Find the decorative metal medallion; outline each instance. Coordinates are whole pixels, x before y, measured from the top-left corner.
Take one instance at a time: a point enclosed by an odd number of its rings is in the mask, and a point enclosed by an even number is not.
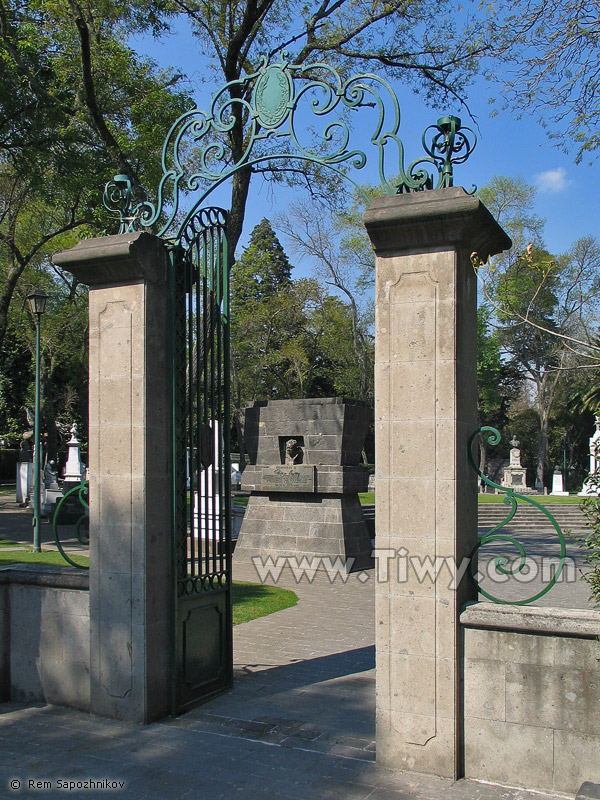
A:
[[[364,129],[371,125],[371,133],[366,135],[377,163],[380,184],[387,195],[453,186],[453,165],[466,161],[476,143],[475,133],[454,116],[443,116],[423,133],[422,143],[425,154],[405,166],[404,147],[399,135],[401,115],[398,101],[390,83],[377,75],[364,73],[344,78],[330,65],[323,63],[297,65],[287,62],[285,52],[278,63],[270,64],[264,56],[257,71],[225,85],[214,95],[209,111],[194,109],[186,112],[175,121],[165,139],[162,154],[163,174],[156,192],[156,203],[135,200],[129,178],[120,174],[106,185],[103,204],[120,219],[120,232],[150,227],[161,236],[168,233],[177,237],[209,194],[238,170],[285,161],[288,165],[295,160],[329,168],[350,181],[369,202],[365,189],[351,176],[352,170],[362,170],[368,161],[364,146]],[[245,121],[243,153],[234,158],[229,146],[229,137],[240,117]],[[171,228],[181,220],[181,199],[193,193],[193,206],[173,235]],[[351,123],[358,111],[364,118],[359,132]]]
[[[484,483],[505,494],[504,504],[510,507],[507,517],[481,537],[470,555],[471,576],[479,592],[493,603],[513,605],[525,605],[536,601],[548,592],[558,580],[565,564],[566,546],[564,535],[559,525],[548,509],[527,495],[517,493],[513,488],[503,486],[494,482],[480,471],[473,456],[472,447],[474,441],[480,434],[489,433],[489,443],[493,445],[500,443],[501,436],[498,430],[492,427],[484,426],[475,431],[469,438],[468,447],[468,456],[472,467]],[[518,509],[517,499],[532,505],[548,518],[557,533],[560,550],[560,557],[551,577],[542,590],[533,596],[523,600],[503,600],[489,593],[480,586],[474,571],[474,556],[481,547],[491,542],[505,542],[515,547],[518,557],[513,566],[508,566],[510,560],[502,555],[494,560],[495,571],[505,576],[514,576],[524,572],[527,562],[527,556],[523,544],[507,532],[498,532],[512,521]]]
[[[258,78],[254,92],[254,104],[260,124],[266,128],[278,128],[289,113],[293,87],[290,80],[289,73],[284,72],[280,67],[272,65]]]

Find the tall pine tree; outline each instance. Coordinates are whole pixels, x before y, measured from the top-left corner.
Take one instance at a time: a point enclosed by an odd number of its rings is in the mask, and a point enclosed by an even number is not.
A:
[[[290,286],[292,266],[269,221],[264,217],[252,232],[248,247],[233,267],[232,276],[232,305],[234,310],[248,302],[256,302],[276,295],[280,290]]]

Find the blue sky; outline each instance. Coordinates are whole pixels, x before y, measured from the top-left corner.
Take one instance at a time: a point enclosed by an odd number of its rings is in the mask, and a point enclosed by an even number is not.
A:
[[[455,183],[468,189],[474,184],[481,187],[495,174],[510,176],[521,175],[538,189],[535,212],[546,219],[545,238],[547,249],[554,254],[565,252],[578,238],[591,234],[600,238],[598,187],[600,183],[600,158],[575,165],[573,153],[564,154],[548,140],[546,133],[534,119],[524,115],[520,120],[506,112],[491,118],[489,100],[493,88],[481,80],[469,91],[468,102],[478,124],[478,144],[467,163],[455,167]],[[135,39],[130,43],[139,52],[155,59],[159,65],[172,67],[183,72],[191,83],[199,108],[208,108],[212,93],[221,86],[202,81],[203,65],[196,52],[194,41],[182,31],[163,42],[156,42],[150,38]],[[461,117],[464,124],[473,125],[465,111],[458,106],[432,109],[426,106],[419,97],[403,86],[394,86],[401,106],[402,122],[400,134],[405,146],[407,162],[421,155],[421,133],[442,114],[453,113]],[[263,216],[271,217],[281,210],[293,197],[292,191],[279,189],[273,191],[256,180],[248,207],[243,242]],[[228,195],[224,192],[213,199],[218,203],[226,205]]]

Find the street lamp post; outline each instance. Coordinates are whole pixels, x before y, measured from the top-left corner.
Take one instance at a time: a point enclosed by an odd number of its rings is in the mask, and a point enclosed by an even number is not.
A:
[[[40,446],[40,340],[41,315],[45,312],[48,296],[42,289],[36,289],[27,295],[27,301],[31,312],[36,318],[36,346],[35,369],[35,409],[34,432],[34,502],[33,525],[33,552],[41,552],[40,539],[40,473],[41,469]]]

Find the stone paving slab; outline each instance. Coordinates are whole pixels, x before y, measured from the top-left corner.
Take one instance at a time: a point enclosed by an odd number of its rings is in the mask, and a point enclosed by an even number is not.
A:
[[[339,798],[362,800],[513,800],[548,800],[553,796],[468,781],[457,782],[382,768],[373,763],[339,754],[314,752],[298,746],[290,747],[239,737],[234,732],[218,735],[197,730],[176,720],[144,727],[110,721],[55,707],[2,704],[0,708],[0,798],[14,800],[18,798],[125,798],[133,800],[214,800],[231,797],[299,800]],[[117,788],[76,789],[77,781],[90,781],[115,783]],[[72,791],[62,790],[60,785],[70,781],[76,782]],[[20,781],[21,789],[10,790],[11,781]],[[28,787],[28,781],[43,782],[38,788]]]

